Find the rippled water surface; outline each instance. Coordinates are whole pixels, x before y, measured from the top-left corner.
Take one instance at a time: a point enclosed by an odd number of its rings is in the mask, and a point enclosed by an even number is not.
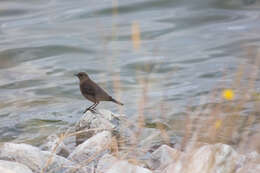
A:
[[[247,59],[247,47],[260,47],[260,2],[251,0],[154,0],[120,0],[116,1],[106,0],[1,0],[0,7],[0,131],[1,141],[13,140],[29,142],[39,144],[44,137],[61,128],[67,128],[76,122],[81,116],[84,109],[91,104],[81,96],[78,86],[78,81],[72,74],[81,71],[86,72],[112,95],[121,100],[125,105],[122,110],[131,120],[138,114],[138,110],[145,88],[148,92],[145,107],[147,119],[156,119],[160,114],[160,106],[162,102],[171,107],[164,115],[169,120],[184,111],[191,100],[195,105],[199,105],[199,98],[208,93],[222,82],[228,82],[232,80],[238,64],[251,62]],[[141,46],[139,50],[134,50],[131,38],[131,30],[133,22],[139,24],[141,32]],[[119,107],[114,103],[100,103],[99,108],[105,108],[114,111],[118,111]],[[147,88],[142,82],[142,78],[149,79]]]

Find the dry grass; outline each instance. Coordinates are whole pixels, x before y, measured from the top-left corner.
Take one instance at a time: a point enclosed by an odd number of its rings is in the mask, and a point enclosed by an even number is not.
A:
[[[204,143],[224,143],[229,144],[236,148],[238,152],[248,152],[248,145],[250,142],[251,151],[255,150],[259,152],[260,144],[256,139],[252,140],[250,139],[255,137],[250,129],[254,129],[254,125],[259,123],[258,112],[259,114],[259,95],[254,99],[256,93],[255,86],[255,82],[257,78],[259,62],[257,57],[256,59],[255,66],[249,73],[250,79],[247,83],[240,82],[246,77],[242,69],[250,68],[252,67],[247,67],[239,68],[236,81],[235,79],[232,87],[226,87],[231,89],[235,94],[235,98],[232,100],[227,100],[222,97],[222,89],[216,89],[210,93],[207,97],[203,97],[201,102],[205,102],[205,99],[216,104],[202,105],[192,109],[187,106],[183,130],[185,132],[180,145],[180,150],[190,152],[199,146]],[[139,105],[137,122],[125,121],[124,126],[129,129],[129,127],[134,125],[137,128],[131,133],[132,135],[130,138],[131,144],[130,144],[123,140],[118,141],[114,137],[112,146],[108,146],[92,157],[79,163],[77,167],[71,168],[71,171],[74,172],[90,163],[103,151],[107,149],[112,149],[113,153],[112,154],[120,159],[125,159],[134,164],[143,164],[142,155],[144,155],[151,150],[152,145],[149,145],[153,140],[159,136],[162,138],[163,143],[170,145],[171,136],[169,135],[168,130],[160,124],[156,124],[157,133],[152,133],[145,137],[142,136],[143,131],[147,128],[145,126],[146,122],[145,107],[148,101],[147,94],[149,91],[149,80],[140,78],[139,82],[142,87],[143,93],[140,98],[138,104]],[[70,129],[60,136],[60,144],[66,138],[86,132],[85,130],[77,132],[74,132]],[[165,115],[167,114],[165,107],[168,104],[163,102],[159,106],[162,119],[166,119]],[[254,105],[248,114],[243,112],[245,105],[249,103],[254,103]],[[42,173],[45,173],[48,166],[52,160],[52,156],[48,160],[44,169],[42,169]],[[118,82],[113,85],[118,89],[120,85]],[[55,153],[58,146],[58,143],[52,152]],[[88,129],[87,131],[96,130],[103,130],[101,129]]]

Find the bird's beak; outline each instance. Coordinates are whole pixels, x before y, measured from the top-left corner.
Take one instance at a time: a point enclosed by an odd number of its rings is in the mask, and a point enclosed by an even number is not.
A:
[[[74,74],[74,76],[78,77],[78,74]]]

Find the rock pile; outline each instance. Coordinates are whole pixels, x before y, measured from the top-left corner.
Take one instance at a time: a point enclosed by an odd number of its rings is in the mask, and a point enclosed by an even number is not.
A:
[[[40,148],[26,144],[4,143],[0,144],[0,172],[3,173],[95,173],[153,173],[243,173],[253,173],[260,172],[260,155],[255,152],[244,155],[237,153],[233,148],[228,145],[217,143],[219,144],[204,145],[189,152],[184,152],[163,144],[158,148],[154,150],[147,148],[140,148],[145,152],[137,156],[135,160],[125,156],[135,153],[135,149],[139,151],[138,145],[130,146],[127,152],[119,147],[115,141],[122,139],[121,136],[127,137],[120,126],[123,117],[114,114],[109,111],[104,110],[100,110],[98,114],[89,112],[83,116],[76,126],[76,143],[78,144],[71,152],[68,148],[60,139],[57,135],[51,135],[46,143]]]

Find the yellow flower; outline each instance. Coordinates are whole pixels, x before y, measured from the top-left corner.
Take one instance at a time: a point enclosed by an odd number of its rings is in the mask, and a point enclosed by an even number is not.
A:
[[[223,98],[225,98],[227,100],[232,100],[234,98],[234,94],[233,90],[229,89],[225,89],[227,90],[224,90],[222,94]]]
[[[217,129],[221,127],[222,123],[222,121],[221,120],[217,120],[215,123],[215,128]]]

